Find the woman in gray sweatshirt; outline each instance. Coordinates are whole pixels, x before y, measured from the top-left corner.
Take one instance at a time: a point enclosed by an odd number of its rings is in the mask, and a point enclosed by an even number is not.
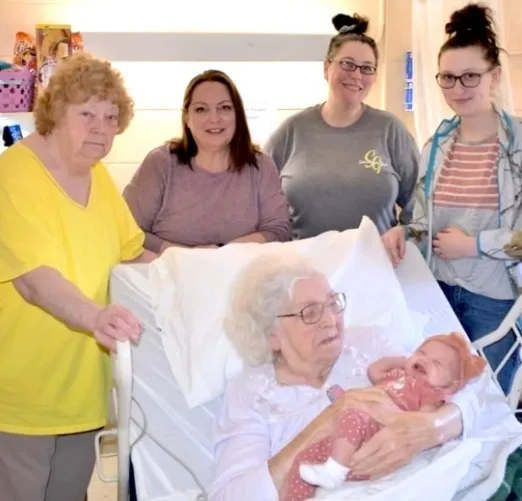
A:
[[[368,21],[357,15],[353,17],[339,14],[332,20],[339,33],[331,39],[324,64],[324,70],[329,89],[327,101],[304,110],[287,119],[272,135],[264,147],[265,152],[271,156],[280,172],[283,187],[291,209],[294,238],[305,238],[315,236],[329,230],[344,230],[358,227],[363,215],[370,217],[382,233],[400,223],[408,223],[411,219],[413,198],[418,172],[419,153],[414,140],[404,125],[390,113],[373,108],[363,103],[376,79],[378,60],[378,50],[375,40],[367,35]],[[397,206],[402,210],[397,216]]]

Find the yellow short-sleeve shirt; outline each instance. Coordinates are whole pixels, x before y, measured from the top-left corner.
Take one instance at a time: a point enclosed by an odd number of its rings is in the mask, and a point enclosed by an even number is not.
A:
[[[98,428],[105,424],[107,398],[110,387],[110,360],[107,352],[98,345],[92,334],[73,330],[43,310],[26,302],[12,285],[14,279],[41,266],[53,267],[74,284],[88,297],[102,305],[108,303],[108,286],[111,267],[122,261],[134,259],[142,253],[144,237],[105,167],[99,163],[93,167],[91,187],[88,204],[84,207],[73,201],[61,188],[34,153],[22,143],[17,143],[0,155],[0,431],[33,435],[48,435],[74,433]]]

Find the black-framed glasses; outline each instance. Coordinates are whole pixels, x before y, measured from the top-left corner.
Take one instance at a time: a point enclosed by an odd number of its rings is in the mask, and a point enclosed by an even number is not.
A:
[[[376,66],[365,64],[360,65],[352,61],[348,60],[328,60],[331,62],[335,62],[339,65],[342,70],[349,72],[354,72],[358,69],[360,70],[361,74],[370,76],[375,74],[377,70]]]
[[[300,311],[296,313],[278,315],[277,318],[296,317],[300,317],[304,324],[311,325],[317,323],[321,320],[324,314],[325,308],[328,308],[332,314],[338,314],[344,311],[346,307],[346,297],[344,293],[335,293],[324,303],[312,303],[306,306]]]
[[[439,86],[444,89],[450,89],[455,87],[457,81],[460,81],[461,85],[466,88],[473,88],[477,87],[480,83],[483,75],[490,72],[491,68],[482,72],[468,72],[458,76],[453,74],[445,73],[439,73],[436,75],[436,79]]]

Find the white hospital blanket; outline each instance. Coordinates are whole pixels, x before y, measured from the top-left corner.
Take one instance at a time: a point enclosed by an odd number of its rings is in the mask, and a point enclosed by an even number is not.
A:
[[[112,301],[121,303],[135,312],[144,323],[145,331],[139,347],[133,349],[134,381],[133,395],[139,406],[133,405],[132,416],[138,425],[133,425],[132,434],[135,440],[142,426],[146,428],[146,436],[133,447],[133,456],[139,501],[190,501],[195,498],[195,481],[178,463],[155,444],[154,440],[160,441],[163,447],[181,456],[197,476],[203,485],[208,486],[213,475],[211,443],[212,426],[214,418],[221,406],[221,397],[192,409],[188,407],[181,391],[170,370],[160,337],[160,333],[155,329],[148,275],[150,268],[144,265],[126,265],[116,267],[113,273],[111,285]],[[411,313],[423,316],[429,320],[425,330],[425,335],[462,329],[428,269],[421,255],[413,245],[408,244],[406,259],[396,272]],[[522,442],[522,438],[503,438],[493,442],[485,442],[480,453],[472,463],[467,475],[460,481],[459,490],[453,501],[486,501],[495,491],[502,481],[506,457]],[[495,407],[496,412],[483,416],[484,423],[483,434],[485,438],[503,433],[520,433],[521,428],[511,415],[507,406],[500,403]],[[490,397],[502,401],[498,395]],[[144,421],[142,411],[146,417]]]
[[[419,455],[411,464],[380,480],[363,482],[350,482],[335,491],[330,491],[319,489],[314,499],[330,501],[338,500],[349,501],[358,501],[362,499],[370,501],[388,501],[392,500],[409,501],[419,501],[422,494],[422,501],[451,501],[459,487],[460,480],[467,474],[471,464],[481,450],[481,444],[475,441],[455,441],[447,444],[439,450],[427,451]]]

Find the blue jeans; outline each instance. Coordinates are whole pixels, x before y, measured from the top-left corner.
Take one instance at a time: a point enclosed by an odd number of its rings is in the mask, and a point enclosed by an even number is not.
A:
[[[438,282],[469,338],[472,342],[497,329],[514,304],[514,300],[500,300],[473,293],[459,286],[450,286],[442,282]],[[485,348],[484,352],[493,371],[497,368],[504,357],[517,340],[515,335],[511,330],[506,336],[497,342]],[[497,377],[501,387],[506,395],[510,390],[514,375],[521,362],[519,356],[519,351],[517,348],[500,372]]]

